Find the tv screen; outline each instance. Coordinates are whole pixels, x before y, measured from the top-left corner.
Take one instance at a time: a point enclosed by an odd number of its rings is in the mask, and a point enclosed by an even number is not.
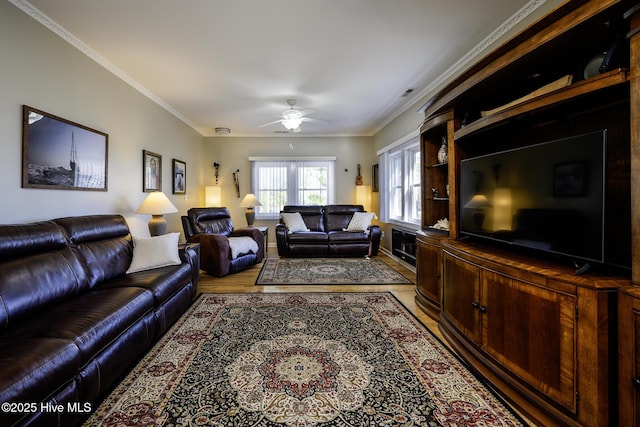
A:
[[[507,151],[466,159],[461,162],[460,211],[460,225],[462,234],[567,256],[575,259],[593,261],[600,263],[604,262],[604,225],[606,130],[602,130]]]

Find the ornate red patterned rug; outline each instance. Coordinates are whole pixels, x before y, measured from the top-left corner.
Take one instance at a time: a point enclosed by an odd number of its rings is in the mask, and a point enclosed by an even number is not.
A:
[[[408,426],[515,426],[524,424],[502,402],[465,369],[451,353],[389,293],[291,293],[287,294],[203,294],[106,399],[85,424],[93,426],[178,426],[191,425],[214,426],[369,426],[397,425]]]
[[[369,284],[411,284],[411,281],[384,262],[375,258],[359,258],[266,258],[256,281],[256,285],[336,285]]]

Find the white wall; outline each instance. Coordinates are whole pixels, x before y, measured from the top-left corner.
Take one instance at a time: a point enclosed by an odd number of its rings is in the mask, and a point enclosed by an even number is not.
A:
[[[0,2],[0,180],[3,184],[1,188],[0,223],[19,223],[65,216],[100,213],[120,213],[126,217],[134,235],[148,234],[146,223],[149,217],[132,213],[147,195],[142,190],[142,150],[146,149],[162,155],[163,177],[162,188],[183,214],[190,205],[202,203],[202,166],[200,162],[204,138],[194,130],[147,98],[8,2]],[[32,107],[109,134],[108,161],[108,192],[31,189],[21,189],[22,104]],[[173,196],[171,184],[171,158],[176,158],[187,163],[187,196]],[[179,214],[166,215],[170,231],[181,231]]]

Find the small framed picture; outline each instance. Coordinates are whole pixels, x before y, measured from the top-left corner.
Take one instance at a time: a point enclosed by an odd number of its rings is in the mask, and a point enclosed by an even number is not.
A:
[[[186,163],[180,160],[174,159],[172,161],[172,170],[173,194],[186,194]]]
[[[143,192],[147,192],[162,191],[162,156],[147,150],[143,150]]]
[[[22,188],[29,188],[93,191],[107,191],[108,149],[108,135],[104,133],[25,105],[23,109],[22,162]]]

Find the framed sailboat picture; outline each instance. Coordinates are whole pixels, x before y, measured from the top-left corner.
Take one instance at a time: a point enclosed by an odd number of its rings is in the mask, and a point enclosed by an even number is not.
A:
[[[22,188],[31,188],[94,191],[107,191],[108,151],[108,134],[84,126],[25,105],[23,109],[22,162]]]

